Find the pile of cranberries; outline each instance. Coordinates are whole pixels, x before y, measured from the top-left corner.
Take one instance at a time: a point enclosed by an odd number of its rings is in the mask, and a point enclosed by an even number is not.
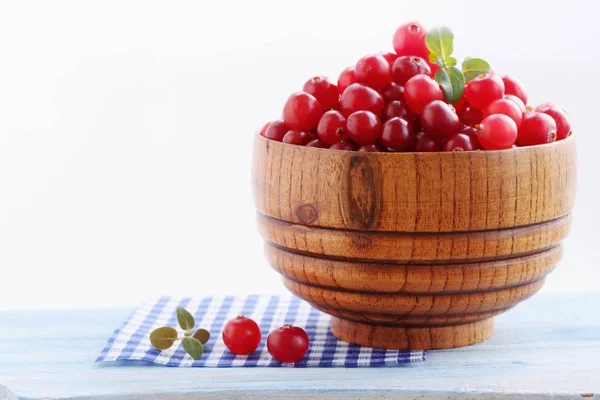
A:
[[[284,105],[282,118],[265,124],[259,134],[273,140],[295,145],[353,151],[380,152],[427,152],[450,151],[496,150],[543,144],[563,139],[572,134],[569,119],[564,109],[547,102],[534,108],[528,105],[527,92],[519,81],[509,76],[502,76],[491,73],[478,76],[465,85],[463,94],[459,101],[451,105],[445,100],[443,90],[433,77],[440,66],[429,62],[429,52],[425,42],[427,30],[416,21],[400,25],[393,37],[394,52],[386,52],[364,56],[354,65],[343,70],[336,83],[326,77],[318,76],[307,81],[301,91],[291,94]]]

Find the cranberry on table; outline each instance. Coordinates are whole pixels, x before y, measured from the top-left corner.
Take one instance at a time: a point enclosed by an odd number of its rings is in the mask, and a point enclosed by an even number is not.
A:
[[[474,145],[471,137],[465,134],[461,133],[456,134],[451,136],[444,142],[442,149],[447,152],[458,151],[472,151],[476,149]]]
[[[435,137],[428,135],[423,132],[416,135],[416,139],[413,146],[413,152],[437,152],[441,151],[443,140],[442,138]]]
[[[283,363],[293,363],[303,358],[307,351],[309,346],[309,338],[306,332],[301,328],[286,324],[270,333],[267,338],[267,348],[272,357]]]
[[[302,92],[295,92],[287,100],[284,106],[283,113],[283,120],[290,129],[294,129],[310,131],[316,127],[323,113],[322,107],[316,98],[310,94]]]
[[[484,114],[484,118],[490,115],[495,114],[502,114],[506,115],[512,119],[519,129],[523,117],[523,113],[515,102],[509,99],[502,98],[493,102],[485,109]]]
[[[412,112],[420,115],[426,105],[435,100],[443,100],[443,93],[441,88],[437,82],[430,77],[424,74],[419,74],[409,79],[404,86],[404,95],[405,101]]]
[[[482,121],[483,117],[483,113],[482,111],[471,106],[467,105],[461,110],[457,112],[460,122],[465,125],[474,126],[478,124]]]
[[[346,119],[339,111],[331,110],[325,113],[324,113],[317,127],[317,134],[321,140],[330,145],[331,145],[341,140],[346,140],[349,136],[346,126]]]
[[[265,132],[264,137],[273,140],[281,142],[286,134],[289,130],[282,118],[278,120],[271,122],[267,128]]]
[[[229,321],[228,321],[223,330],[222,336],[225,346],[232,352],[239,355],[246,355],[257,349],[260,343],[261,337],[260,329],[256,322],[249,318],[241,315]]]
[[[385,122],[380,139],[381,144],[390,150],[395,151],[407,151],[413,146],[416,139],[413,133],[412,125],[403,118],[395,117]]]
[[[348,151],[352,151],[356,150],[356,147],[351,141],[347,140],[343,140],[336,143],[329,147],[329,149],[336,150]]]
[[[555,141],[557,137],[557,126],[555,120],[547,114],[539,112],[531,112],[525,114],[519,131],[516,143],[520,146],[529,146],[549,143]]]
[[[550,103],[545,103],[536,107],[534,111],[544,113],[552,117],[555,121],[557,128],[557,133],[556,140],[560,140],[564,139],[570,135],[571,131],[571,126],[569,118],[565,110],[557,106]]]
[[[362,152],[385,152],[385,149],[380,145],[376,143],[375,144],[365,145],[359,147],[357,151]]]
[[[513,95],[517,97],[526,105],[528,100],[528,95],[525,89],[521,83],[516,79],[512,77],[508,76],[504,76],[501,78],[504,84],[505,90],[505,94]]]
[[[428,64],[423,58],[415,56],[402,56],[397,58],[392,67],[392,73],[394,82],[403,85],[411,78],[416,75],[421,74],[431,75],[431,70]]]
[[[434,100],[425,106],[421,114],[421,123],[425,132],[430,135],[435,136],[448,136],[458,132],[460,125],[459,118],[453,108],[442,100]]]
[[[367,55],[360,59],[355,66],[354,71],[354,75],[357,82],[362,83],[376,90],[379,90],[393,81],[390,64],[382,55]]]
[[[340,108],[343,114],[347,116],[359,110],[369,111],[378,116],[381,115],[384,105],[383,97],[376,91],[369,87],[359,83],[355,83],[346,88],[346,89],[343,93],[340,100]]]
[[[429,52],[425,43],[425,38],[427,34],[427,31],[420,23],[412,21],[401,25],[395,32],[393,38],[393,48],[398,56],[412,55],[427,59]]]
[[[350,136],[351,140],[359,145],[366,145],[375,143],[379,138],[381,131],[381,123],[379,119],[376,115],[369,111],[360,110],[353,113],[348,117],[346,123]]]
[[[499,76],[487,74],[485,75],[481,75],[473,79],[466,88],[466,98],[470,105],[478,109],[483,110],[491,103],[495,100],[501,99],[504,95],[504,83]]]
[[[412,119],[414,115],[409,111],[407,107],[402,101],[395,100],[387,103],[383,109],[382,118],[383,120],[387,120],[395,117],[399,117],[407,119]]]
[[[272,122],[273,121],[271,121],[264,124],[259,131],[259,135],[264,137],[266,133],[267,128],[269,127]]]
[[[301,145],[301,146],[305,145],[309,142],[314,139],[314,136],[308,132],[299,130],[290,130],[284,135],[282,142],[285,143],[297,145]]]
[[[511,148],[517,138],[517,127],[514,121],[508,116],[501,114],[493,114],[483,119],[478,130],[478,138],[481,145],[485,150],[498,150]]]
[[[502,97],[505,99],[511,100],[511,101],[515,102],[523,114],[524,113],[526,112],[526,106],[520,98],[514,95],[508,94],[506,94]]]
[[[384,87],[381,91],[381,94],[386,101],[398,100],[403,101],[404,99],[404,87],[394,82],[392,82]]]
[[[339,93],[342,94],[348,86],[349,86],[357,82],[356,81],[354,70],[354,66],[349,66],[343,70],[339,76],[337,85]]]
[[[306,144],[305,146],[307,147],[324,148],[329,148],[329,145],[323,141],[317,138],[318,139],[314,139]]]
[[[303,86],[303,91],[312,95],[318,100],[323,110],[327,110],[337,108],[339,101],[339,94],[337,86],[326,77],[322,76],[317,76],[308,80]]]

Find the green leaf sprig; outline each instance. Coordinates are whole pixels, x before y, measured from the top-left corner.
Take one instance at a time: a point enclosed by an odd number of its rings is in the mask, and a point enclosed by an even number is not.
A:
[[[484,59],[467,57],[462,64],[462,71],[456,67],[457,61],[452,55],[454,48],[453,42],[454,36],[452,32],[448,27],[443,26],[431,29],[427,34],[425,39],[426,45],[429,51],[429,62],[434,63],[440,66],[434,77],[443,89],[444,95],[448,103],[453,104],[459,101],[463,94],[466,84],[479,75],[489,73],[491,69],[490,65]]]
[[[203,345],[207,343],[210,338],[210,334],[207,329],[200,328],[192,333],[195,323],[194,316],[182,307],[177,307],[176,314],[179,326],[185,331],[183,337],[179,337],[178,331],[174,327],[165,326],[157,328],[150,333],[150,340],[152,345],[157,349],[164,350],[172,347],[176,341],[181,340],[181,344],[184,350],[195,360],[199,359],[203,353]]]

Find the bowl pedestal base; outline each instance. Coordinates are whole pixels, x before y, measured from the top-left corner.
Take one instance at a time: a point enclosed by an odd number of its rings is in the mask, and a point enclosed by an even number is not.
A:
[[[494,329],[494,319],[492,318],[460,325],[435,327],[400,327],[366,324],[343,319],[334,316],[331,321],[331,331],[339,339],[362,346],[400,350],[423,350],[456,348],[470,345],[484,341],[492,336]]]

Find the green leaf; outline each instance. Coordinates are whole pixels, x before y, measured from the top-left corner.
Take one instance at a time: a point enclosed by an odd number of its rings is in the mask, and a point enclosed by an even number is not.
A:
[[[182,339],[182,346],[187,353],[195,360],[199,359],[203,353],[203,346],[201,342],[194,338],[190,338],[186,337],[186,338]]]
[[[478,58],[474,58],[466,57],[462,64],[462,71],[464,75],[467,82],[469,82],[479,75],[489,73],[491,70],[491,66],[487,62],[482,59]]]
[[[429,53],[428,58],[430,63],[438,63],[439,60],[441,60],[441,58],[439,58],[437,54],[431,53]]]
[[[448,57],[444,62],[445,65],[443,66],[448,67],[454,67],[457,63],[457,62],[456,58],[452,57]]]
[[[203,345],[207,343],[210,338],[210,334],[209,331],[203,328],[200,328],[194,333],[193,338],[194,338],[201,342]]]
[[[154,347],[158,349],[163,350],[170,348],[173,344],[178,338],[178,333],[174,328],[170,327],[161,327],[154,330],[150,333],[150,339],[151,343]]]
[[[194,328],[195,322],[194,318],[188,311],[181,307],[177,307],[176,313],[179,325],[183,330],[188,331]]]
[[[436,55],[436,58],[441,58],[444,60],[448,59],[451,55],[453,51],[453,39],[454,37],[452,31],[447,27],[444,26],[431,29],[427,34],[425,40],[428,50],[432,53]]]
[[[439,83],[443,90],[445,98],[451,104],[456,103],[461,97],[464,91],[465,81],[463,73],[455,67],[448,68],[442,68],[435,73],[435,80]]]

